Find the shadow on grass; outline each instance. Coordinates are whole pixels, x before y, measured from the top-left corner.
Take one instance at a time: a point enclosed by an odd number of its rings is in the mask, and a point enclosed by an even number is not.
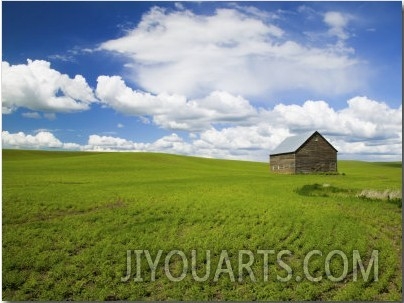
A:
[[[295,192],[299,194],[299,195],[308,196],[312,196],[325,197],[334,196],[339,194],[345,194],[345,196],[349,196],[350,193],[352,193],[352,190],[345,189],[332,186],[328,184],[320,184],[316,183],[314,184],[308,184],[301,187],[302,188],[295,189]]]
[[[303,196],[316,197],[329,197],[334,196],[345,197],[349,197],[361,199],[365,201],[376,202],[385,201],[392,204],[396,205],[401,208],[402,206],[402,202],[401,191],[389,190],[380,191],[372,190],[363,190],[358,193],[358,190],[340,188],[338,187],[332,186],[329,184],[320,184],[317,183],[313,184],[308,184],[294,190],[296,193]]]

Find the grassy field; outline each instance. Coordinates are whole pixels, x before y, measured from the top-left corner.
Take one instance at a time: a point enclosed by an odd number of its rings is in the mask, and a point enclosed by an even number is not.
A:
[[[150,153],[100,153],[21,151],[3,150],[3,261],[3,300],[275,300],[402,300],[401,256],[402,252],[402,230],[401,199],[374,199],[357,197],[364,189],[381,192],[401,190],[402,163],[374,163],[343,161],[338,162],[340,175],[276,175],[269,172],[267,163],[218,160]],[[184,251],[191,267],[191,251],[196,250],[198,254],[196,265],[199,277],[205,274],[207,261],[206,250],[211,251],[211,270],[209,278],[204,282],[195,281],[190,270],[181,282],[172,282],[164,272],[164,258],[170,250]],[[134,282],[135,260],[132,256],[132,278],[126,282],[120,281],[127,273],[127,250],[148,250],[153,258],[162,250],[162,257],[157,267],[155,281],[151,281],[151,271],[143,254],[141,261],[142,282]],[[338,283],[326,278],[325,261],[327,254],[338,249],[346,254],[349,266],[345,278]],[[369,265],[372,251],[378,250],[378,280],[372,267],[369,280],[353,280],[353,250],[358,250],[365,266]],[[246,272],[242,281],[238,280],[238,254],[240,250],[248,250],[254,253],[255,260],[251,267],[257,279],[254,283]],[[237,280],[232,281],[230,274],[223,272],[215,282],[214,276],[222,251],[226,250]],[[310,275],[323,278],[318,283],[306,279],[302,264],[307,253],[318,249],[323,254],[312,256],[309,268]],[[283,250],[288,250],[292,253],[281,258],[293,271],[292,278],[286,282],[279,281],[278,276],[285,277],[289,272],[277,262],[277,254]],[[269,255],[269,281],[262,279],[264,260],[256,250],[275,250],[275,255]],[[169,261],[170,272],[177,277],[183,272],[183,262],[178,254]],[[343,273],[343,259],[337,256],[328,264],[336,278]]]

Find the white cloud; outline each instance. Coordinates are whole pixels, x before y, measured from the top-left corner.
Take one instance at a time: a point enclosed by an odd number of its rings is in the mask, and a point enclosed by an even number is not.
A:
[[[340,12],[333,11],[329,11],[324,14],[324,22],[330,27],[329,32],[329,34],[337,37],[342,40],[349,38],[349,34],[346,32],[346,28],[351,18],[351,16]]]
[[[37,112],[25,112],[21,114],[24,118],[37,119],[41,119],[41,115]]]
[[[51,133],[47,131],[41,131],[34,135],[25,134],[24,132],[20,132],[12,134],[7,131],[2,131],[2,144],[3,148],[30,149],[46,149],[50,148],[67,149],[76,149],[80,148],[80,145],[75,143],[63,143],[58,139]]]
[[[52,147],[99,151],[143,151],[162,152],[218,158],[262,161],[266,162],[270,153],[282,140],[291,135],[306,131],[318,130],[338,149],[340,159],[383,160],[400,160],[402,152],[402,107],[392,108],[385,103],[362,96],[349,99],[345,108],[336,110],[324,101],[307,101],[300,105],[289,105],[279,104],[271,109],[260,108],[255,110],[255,114],[234,124],[228,122],[222,129],[212,124],[198,132],[191,132],[187,141],[175,133],[161,138],[153,142],[138,142],[118,137],[94,135],[89,136],[88,143],[82,146],[72,143],[62,143],[49,132],[44,130],[33,136],[22,133],[12,134],[3,131],[3,146],[8,147],[19,148],[23,147],[38,148],[47,148]],[[197,113],[196,119],[208,121],[211,113],[208,109],[213,109],[216,114],[228,109],[224,100],[214,103],[215,99],[204,98],[200,104],[193,106],[185,105],[185,108]],[[179,115],[175,116],[170,112],[171,117],[186,117],[186,112],[179,111]],[[247,106],[248,101],[241,99],[240,106]],[[185,120],[181,122],[191,125],[191,121]],[[202,113],[209,113],[204,119]],[[173,125],[180,122],[171,121]]]
[[[151,122],[149,118],[144,116],[139,116],[139,121],[144,124],[150,124]]]
[[[341,13],[339,12],[331,11],[324,14],[324,22],[328,24],[330,27],[337,28],[345,28],[348,23],[348,18]]]
[[[402,118],[402,108],[393,109],[384,103],[364,97],[356,97],[347,101],[347,107],[336,111],[326,101],[307,101],[301,105],[288,105],[280,104],[271,109],[261,109],[256,111],[256,116],[251,118],[244,124],[229,125],[221,129],[210,127],[198,133],[191,133],[187,142],[175,133],[151,143],[140,143],[123,139],[110,137],[91,143],[96,150],[110,150],[115,146],[120,146],[118,150],[157,151],[217,158],[263,161],[267,161],[269,153],[286,137],[308,130],[318,130],[325,135],[338,150],[340,159],[385,160],[401,160],[402,136],[401,124]]]
[[[193,149],[192,145],[183,141],[184,140],[174,133],[163,137],[151,143],[136,142],[129,140],[117,137],[108,136],[90,135],[88,141],[86,145],[81,147],[82,150],[93,151],[136,151],[161,152],[181,154],[193,154]]]
[[[127,114],[134,115],[156,114],[161,112],[163,106],[167,107],[183,105],[184,101],[182,97],[178,98],[174,96],[163,95],[159,97],[145,92],[135,91],[126,85],[120,76],[99,76],[97,80],[96,96],[104,103],[115,109],[116,111]],[[165,105],[161,100],[165,98]],[[171,104],[167,103],[171,102]]]
[[[340,158],[347,159],[371,160],[380,161],[386,161],[393,160],[400,161],[402,153],[402,138],[394,138],[383,140],[375,140],[352,142],[346,141],[342,138],[335,137],[331,140],[333,144],[339,151]]]
[[[184,5],[180,2],[175,2],[174,5],[178,10],[184,10],[185,9]]]
[[[173,133],[173,134],[161,138],[156,141],[149,146],[148,149],[150,151],[158,151],[172,153],[190,155],[195,153],[194,147],[189,143],[184,142],[182,138],[180,138],[177,134]]]
[[[70,112],[87,110],[92,102],[96,101],[92,91],[83,76],[77,74],[74,79],[51,68],[49,62],[38,60],[27,60],[27,64],[11,65],[7,62],[2,62],[2,103],[3,113],[10,113],[17,108],[22,107],[36,111],[55,112]]]
[[[122,113],[138,116],[142,119],[146,116],[150,117],[155,124],[166,129],[176,130],[197,131],[201,132],[214,129],[219,124],[232,127],[255,125],[259,123],[281,126],[292,131],[317,129],[326,131],[333,134],[346,135],[357,138],[365,138],[369,139],[386,136],[395,135],[401,127],[401,110],[391,108],[385,103],[372,100],[366,97],[355,97],[347,101],[347,107],[339,111],[334,110],[326,101],[307,101],[300,105],[290,105],[278,104],[272,110],[263,108],[257,109],[247,100],[239,96],[235,96],[223,91],[214,91],[204,98],[188,100],[185,96],[163,94],[155,95],[133,90],[127,86],[121,78],[117,76],[109,77],[100,75],[96,91],[98,98],[104,103]]]
[[[134,150],[143,150],[146,145],[142,143],[136,143],[129,140],[124,139],[116,137],[108,136],[90,135],[88,140],[88,144],[82,148],[85,150],[106,151],[114,151],[125,150],[129,151]]]
[[[326,136],[339,152],[340,159],[383,160],[400,160],[402,152],[402,107],[395,109],[388,107],[385,103],[372,100],[365,97],[356,97],[348,100],[346,108],[339,110],[332,109],[325,101],[307,101],[302,105],[277,105],[273,110],[261,110],[256,123],[249,125],[224,128],[220,130],[214,129],[203,131],[192,143],[199,155],[224,158],[243,159],[262,161],[267,161],[269,153],[286,137],[306,131],[312,131],[317,130]]]
[[[24,118],[37,119],[41,119],[42,117],[49,120],[55,120],[56,118],[56,114],[54,113],[43,113],[43,117],[40,113],[36,112],[24,112],[21,114]]]
[[[200,134],[199,138],[195,138],[192,143],[197,154],[201,156],[232,159],[246,160],[267,161],[269,152],[280,143],[282,139],[290,135],[287,129],[275,127],[262,122],[257,125],[230,127],[219,130],[214,129],[205,131]]]
[[[117,76],[100,76],[97,80],[98,84],[96,90],[97,97],[104,103],[119,112],[129,115],[144,116],[144,115],[153,116],[153,122],[159,126],[170,129],[174,129],[198,131],[211,128],[213,123],[241,123],[257,114],[256,109],[245,99],[240,96],[235,96],[223,91],[214,91],[204,98],[189,100],[184,96],[178,95],[171,95],[164,93],[156,95],[139,91],[134,91],[125,84],[121,77]]]
[[[300,105],[288,105],[280,104],[271,109],[259,109],[254,116],[241,123],[229,124],[220,129],[211,125],[199,132],[191,132],[187,141],[175,133],[161,138],[153,142],[139,142],[112,136],[90,135],[86,145],[80,145],[73,143],[63,143],[47,130],[40,130],[35,136],[22,133],[11,134],[7,131],[3,131],[3,146],[7,148],[56,148],[101,151],[141,151],[164,152],[218,158],[264,161],[268,161],[268,154],[286,137],[308,130],[312,131],[318,130],[338,149],[340,159],[385,160],[400,160],[402,151],[402,107],[392,108],[386,104],[362,96],[353,98],[347,101],[347,107],[335,111],[326,101],[307,101]],[[205,107],[211,107],[219,111],[226,107],[220,102],[214,106],[204,99]],[[197,111],[198,115],[203,111]]]
[[[144,15],[140,23],[123,37],[102,43],[99,49],[119,53],[129,59],[134,81],[144,89],[155,94],[163,93],[184,95],[190,98],[199,98],[207,95],[213,91],[225,91],[234,95],[251,96],[267,96],[276,92],[297,89],[319,92],[327,95],[352,91],[362,85],[364,77],[360,60],[350,57],[351,52],[347,48],[327,45],[313,47],[289,40],[286,31],[269,22],[274,18],[266,18],[256,10],[237,7],[230,9],[217,9],[212,15],[199,15],[187,10],[169,11],[156,7]],[[346,21],[340,13],[329,12],[324,18],[335,34],[343,37]]]
[[[54,113],[45,113],[43,114],[44,118],[45,118],[49,120],[55,120],[56,118],[56,114]]]
[[[171,130],[182,130],[193,132],[190,143],[179,142],[171,145],[164,139],[164,144],[155,143],[154,148],[159,150],[166,145],[182,153],[216,157],[265,159],[267,154],[288,135],[304,131],[318,130],[327,135],[341,148],[341,154],[351,154],[352,150],[357,150],[363,153],[367,150],[372,153],[380,154],[387,149],[387,145],[394,143],[401,147],[401,127],[402,117],[401,108],[391,108],[385,103],[370,99],[364,96],[357,96],[347,101],[347,107],[338,110],[334,109],[325,101],[315,101],[309,100],[300,105],[293,105],[278,104],[271,109],[254,107],[249,101],[239,96],[235,96],[227,92],[215,91],[204,97],[189,100],[184,96],[178,95],[160,94],[156,95],[133,90],[127,86],[121,78],[117,76],[111,77],[99,76],[96,92],[98,97],[102,102],[120,112],[137,116],[142,120],[145,116],[150,117],[155,125]],[[363,142],[362,148],[358,149],[356,142]],[[394,150],[394,155],[400,155],[399,150]]]
[[[55,54],[53,55],[49,55],[48,58],[52,60],[59,60],[65,62],[76,62],[76,60],[72,54]]]
[[[273,111],[265,113],[267,116],[284,125],[293,130],[305,130],[318,129],[333,134],[361,140],[396,137],[401,136],[402,110],[401,106],[396,109],[391,108],[386,104],[382,102],[378,102],[362,96],[363,97],[355,97],[347,101],[348,107],[337,111],[332,108],[324,101],[306,101],[302,106],[296,105],[286,105],[280,104],[276,106]]]
[[[74,143],[63,143],[63,149],[68,150],[80,150],[81,148],[80,144]]]

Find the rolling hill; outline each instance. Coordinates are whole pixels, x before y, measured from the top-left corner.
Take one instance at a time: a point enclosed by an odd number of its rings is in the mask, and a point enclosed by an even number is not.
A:
[[[272,300],[401,300],[401,277],[402,231],[401,198],[386,195],[385,199],[359,196],[364,190],[383,193],[401,192],[402,163],[376,163],[353,161],[338,161],[339,175],[275,175],[269,171],[267,163],[221,160],[153,153],[97,153],[3,150],[3,300]],[[369,269],[368,277],[359,267],[360,278],[354,282],[355,252],[360,255],[364,270]],[[156,269],[150,268],[146,254],[156,261]],[[207,277],[206,281],[197,281],[192,273]],[[131,277],[125,281],[130,256]],[[192,265],[192,251],[198,254]],[[253,255],[250,271],[246,265]],[[304,260],[310,261],[308,268],[304,268]],[[134,252],[139,250],[139,264]],[[339,282],[329,277],[343,277]],[[316,283],[312,277],[322,278]],[[376,250],[378,265],[374,262]],[[166,256],[174,251],[171,259]],[[306,257],[315,250],[311,258]]]

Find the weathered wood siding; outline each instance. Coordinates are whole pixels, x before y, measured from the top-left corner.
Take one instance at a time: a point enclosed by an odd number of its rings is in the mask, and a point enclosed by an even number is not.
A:
[[[291,174],[295,173],[295,154],[293,153],[287,153],[289,154],[271,155],[270,158],[270,168],[272,172],[278,173]]]
[[[323,172],[337,172],[337,151],[321,136],[316,134],[300,147],[296,153],[295,172],[298,173]]]

